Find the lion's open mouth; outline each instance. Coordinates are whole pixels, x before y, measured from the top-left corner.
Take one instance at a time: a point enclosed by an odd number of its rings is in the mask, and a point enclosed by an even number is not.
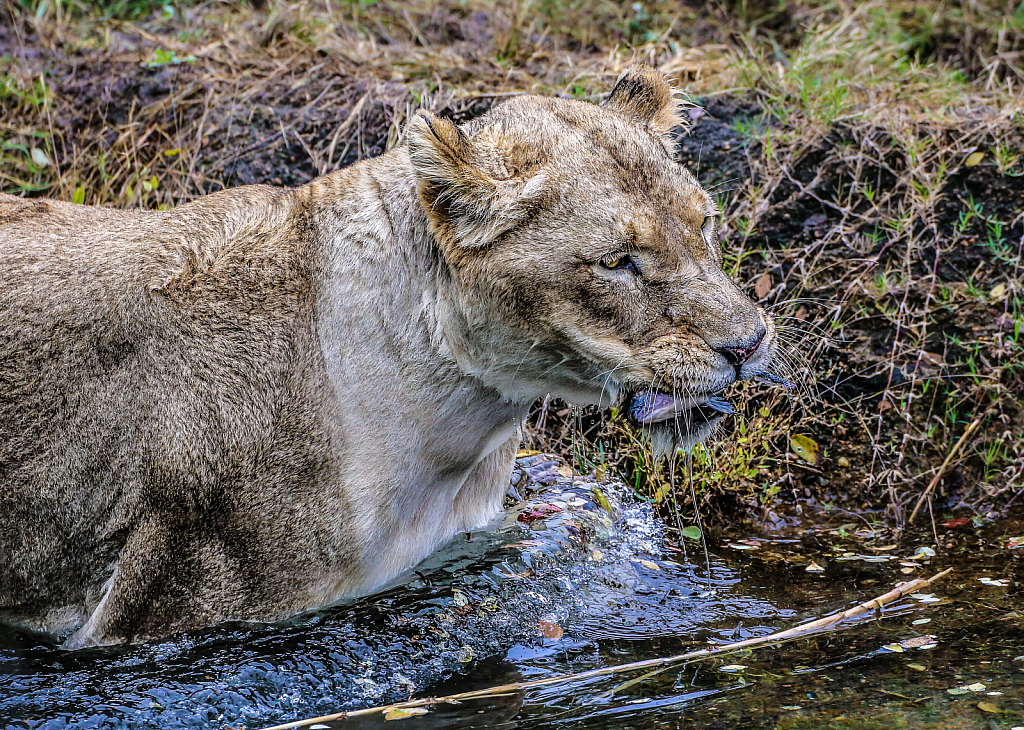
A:
[[[679,419],[695,424],[711,423],[724,415],[736,412],[733,406],[723,399],[715,396],[692,396],[676,397],[663,393],[651,391],[637,391],[629,400],[629,417],[639,425],[653,424],[671,419]]]

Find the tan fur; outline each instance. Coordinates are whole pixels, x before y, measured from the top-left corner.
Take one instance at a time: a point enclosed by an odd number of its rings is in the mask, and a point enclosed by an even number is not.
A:
[[[392,152],[292,190],[255,186],[223,191],[167,212],[110,210],[0,195],[0,557],[0,619],[68,636],[66,647],[136,641],[230,619],[275,620],[373,589],[407,569],[454,535],[483,524],[499,511],[525,410],[534,399],[549,392],[579,403],[615,403],[637,388],[704,394],[764,370],[776,346],[771,324],[725,275],[713,229],[714,202],[671,157],[667,132],[677,123],[671,90],[657,72],[642,67],[624,75],[604,106],[531,96],[512,99],[462,128],[422,111],[410,122],[406,143]],[[719,350],[748,341],[767,326],[768,336],[742,369],[729,364]],[[640,275],[601,266],[602,257],[625,252],[634,257]]]

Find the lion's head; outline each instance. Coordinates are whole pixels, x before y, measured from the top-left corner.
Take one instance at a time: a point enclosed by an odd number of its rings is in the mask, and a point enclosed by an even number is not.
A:
[[[729,406],[718,394],[736,380],[765,376],[778,344],[773,322],[723,271],[716,202],[674,158],[670,131],[679,124],[676,102],[665,79],[653,69],[641,67],[625,71],[602,106],[564,98],[516,97],[462,127],[422,111],[409,126],[409,150],[424,207],[458,291],[460,309],[469,334],[456,345],[460,361],[512,400],[527,401],[550,392],[576,403],[618,404],[627,408],[633,421],[676,435],[674,442],[688,446],[705,437]]]

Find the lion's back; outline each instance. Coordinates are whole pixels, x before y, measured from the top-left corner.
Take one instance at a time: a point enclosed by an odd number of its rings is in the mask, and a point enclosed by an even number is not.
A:
[[[50,605],[80,601],[82,591],[108,570],[131,523],[153,506],[188,511],[204,500],[218,498],[205,487],[225,483],[225,454],[271,432],[287,385],[273,379],[295,365],[296,342],[307,335],[308,303],[313,291],[306,254],[280,224],[288,203],[284,192],[264,194],[258,190],[206,198],[176,211],[124,211],[0,195],[0,495],[0,510],[16,528],[0,532],[0,580],[0,608],[14,597],[47,594]],[[8,559],[24,564],[2,565]]]

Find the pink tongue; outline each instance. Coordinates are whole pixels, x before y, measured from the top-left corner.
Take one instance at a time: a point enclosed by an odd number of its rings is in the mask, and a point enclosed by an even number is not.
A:
[[[675,401],[672,397],[662,393],[639,392],[634,397],[630,405],[630,414],[637,423],[650,423],[665,420],[673,416],[676,412]]]

